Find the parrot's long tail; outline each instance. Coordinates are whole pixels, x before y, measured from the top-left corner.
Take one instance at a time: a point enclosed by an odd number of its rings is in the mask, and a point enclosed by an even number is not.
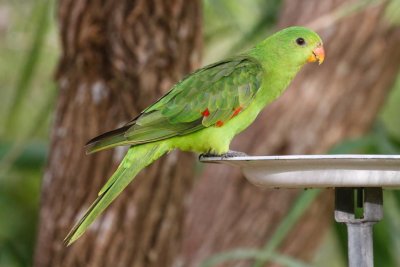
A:
[[[87,229],[91,224],[121,192],[134,178],[138,173],[138,172],[169,151],[171,148],[167,141],[150,143],[132,147],[128,150],[126,155],[116,171],[115,172],[99,192],[98,197],[95,201],[89,208],[77,224],[73,227],[64,240],[67,246],[69,245],[78,239]]]

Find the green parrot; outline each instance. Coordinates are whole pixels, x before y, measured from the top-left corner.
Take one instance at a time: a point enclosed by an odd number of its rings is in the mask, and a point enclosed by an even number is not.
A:
[[[142,111],[138,116],[121,128],[105,133],[89,141],[86,147],[87,153],[91,153],[121,145],[130,145],[128,152],[115,172],[100,191],[97,198],[77,224],[72,229],[65,239],[65,243],[69,245],[79,238],[91,224],[136,176],[138,172],[166,153],[174,149],[216,155],[231,156],[236,154],[228,150],[231,140],[250,125],[264,107],[280,96],[294,77],[307,62],[317,62],[322,63],[324,59],[324,51],[321,39],[315,32],[303,27],[289,27],[274,34],[246,52],[204,67],[187,76],[171,88],[171,90],[157,101]]]

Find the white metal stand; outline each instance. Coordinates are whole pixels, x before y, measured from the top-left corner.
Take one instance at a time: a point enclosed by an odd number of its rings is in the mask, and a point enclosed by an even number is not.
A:
[[[346,223],[348,235],[348,257],[349,267],[373,267],[373,225],[381,220],[383,216],[383,205],[382,188],[400,188],[400,156],[388,155],[294,155],[292,156],[244,156],[228,158],[214,157],[200,157],[201,162],[218,163],[224,163],[240,167],[246,178],[255,185],[266,188],[335,188],[335,220],[340,223]],[[358,209],[362,213],[357,213]]]

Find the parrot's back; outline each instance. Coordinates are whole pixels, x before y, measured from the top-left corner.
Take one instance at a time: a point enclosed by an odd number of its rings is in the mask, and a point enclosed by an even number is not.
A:
[[[209,127],[221,127],[251,105],[261,85],[264,71],[260,63],[254,58],[247,56],[237,56],[205,67],[188,76],[176,85],[163,97],[146,109],[133,120],[123,127],[101,135],[89,141],[86,147],[88,154],[120,145],[136,145],[154,142],[178,136],[184,136]]]

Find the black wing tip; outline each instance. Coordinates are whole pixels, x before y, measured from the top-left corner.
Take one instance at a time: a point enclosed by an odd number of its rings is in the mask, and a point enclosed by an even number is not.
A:
[[[86,145],[90,145],[91,143],[95,143],[103,140],[107,138],[112,137],[119,134],[124,133],[132,126],[130,125],[125,125],[125,126],[109,131],[97,136],[94,138],[88,141]]]
[[[65,238],[63,241],[63,245],[66,247],[67,247],[71,246],[73,242],[70,242],[72,241],[68,238],[69,239]]]
[[[63,245],[66,247],[68,247],[72,245],[77,239],[78,238],[73,238],[76,232],[76,227],[72,228],[71,230],[64,239],[63,241]]]
[[[130,125],[126,125],[126,126],[121,127],[111,131],[106,132],[88,141],[85,145],[85,150],[87,155],[100,151],[109,147],[110,146],[105,146],[103,145],[106,140],[113,137],[123,134],[131,127]]]
[[[97,142],[95,143],[88,143],[84,146],[86,155],[89,155],[94,153],[98,151],[97,149],[96,151],[96,146]]]

